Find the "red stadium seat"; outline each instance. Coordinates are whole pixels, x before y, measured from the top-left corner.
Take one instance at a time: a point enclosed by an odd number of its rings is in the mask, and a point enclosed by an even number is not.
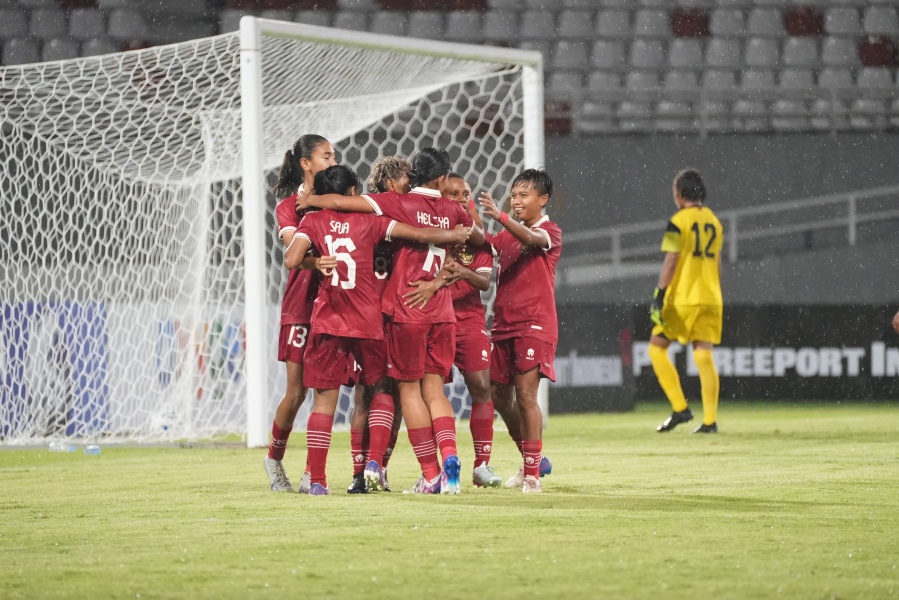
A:
[[[889,38],[881,37],[869,37],[859,43],[859,57],[863,66],[870,67],[893,67],[899,65],[899,58],[897,58],[897,50],[894,44]]]
[[[451,3],[450,10],[475,10],[484,11],[488,9],[488,5],[486,0],[451,0],[450,5]]]
[[[803,6],[795,6],[789,9],[784,19],[784,24],[787,31],[791,36],[821,36],[824,32],[824,22],[823,15],[818,11],[811,7]]]
[[[571,111],[571,107],[568,102],[556,101],[549,101],[544,103],[544,131],[546,135],[557,136],[569,135],[572,130]]]
[[[680,38],[696,38],[707,37],[709,34],[709,16],[706,11],[698,8],[678,7],[671,13],[671,29],[674,36]]]

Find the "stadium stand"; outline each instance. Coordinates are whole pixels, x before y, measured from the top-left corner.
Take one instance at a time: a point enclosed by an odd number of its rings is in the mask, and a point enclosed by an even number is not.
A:
[[[899,120],[899,88],[896,83],[899,54],[899,5],[889,0],[213,0],[184,0],[152,3],[145,0],[1,0],[0,5],[0,64],[10,65],[94,55],[180,41],[237,30],[240,18],[248,14],[315,25],[398,35],[534,49],[544,53],[548,120],[553,119],[552,131],[578,134],[642,131],[754,131],[894,128]]]

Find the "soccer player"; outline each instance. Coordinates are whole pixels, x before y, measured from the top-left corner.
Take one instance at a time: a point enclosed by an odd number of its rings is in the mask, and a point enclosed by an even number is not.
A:
[[[537,397],[540,378],[544,376],[555,382],[553,363],[558,337],[558,327],[554,293],[555,269],[561,253],[561,229],[544,214],[544,208],[552,196],[553,186],[551,178],[544,170],[526,169],[513,180],[511,187],[511,207],[518,220],[513,220],[499,209],[488,193],[481,193],[480,203],[486,215],[500,222],[505,229],[489,239],[499,257],[499,266],[492,333],[491,375],[494,405],[503,411],[517,405],[520,422],[521,447],[524,463],[519,472],[506,483],[507,487],[520,487],[524,493],[541,493],[542,436],[543,420]],[[545,473],[552,472],[547,462]]]
[[[668,223],[661,247],[665,257],[650,311],[650,317],[654,324],[649,350],[652,365],[661,386],[673,408],[672,414],[656,431],[666,432],[694,418],[684,395],[677,372],[667,353],[671,341],[676,340],[683,344],[692,343],[700,378],[703,407],[703,424],[692,433],[717,433],[717,409],[719,393],[719,377],[713,360],[712,349],[721,340],[723,304],[720,283],[720,255],[723,242],[723,232],[719,220],[705,205],[706,188],[699,173],[691,168],[678,172],[673,183],[673,194],[678,210]]]
[[[294,491],[282,462],[294,421],[307,393],[303,383],[303,355],[309,332],[313,305],[322,277],[318,271],[297,269],[289,272],[283,297],[277,360],[286,363],[287,389],[277,408],[273,423],[271,440],[264,466],[273,491]],[[328,140],[319,135],[309,134],[300,137],[286,153],[274,191],[276,197],[283,198],[276,209],[279,230],[277,234],[286,247],[291,244],[301,217],[294,209],[298,191],[312,188],[314,176],[318,172],[336,164],[334,149]],[[301,493],[308,491],[309,479],[305,473],[299,487]],[[311,256],[309,261],[316,262]]]
[[[409,493],[460,493],[460,464],[457,451],[453,408],[443,392],[444,379],[451,371],[455,347],[455,318],[448,290],[441,289],[424,308],[405,306],[403,296],[409,289],[409,282],[432,279],[441,269],[448,249],[444,246],[404,243],[395,254],[394,269],[382,302],[382,311],[390,317],[387,328],[388,350],[388,375],[396,379],[409,438],[422,469],[422,476]],[[471,228],[470,239],[475,246],[484,242],[483,232],[458,204],[443,198],[440,192],[450,171],[450,158],[445,151],[434,148],[423,148],[412,160],[412,169],[408,174],[413,189],[407,195],[390,192],[353,197],[308,195],[300,205],[385,215],[400,222],[418,225],[436,225],[442,228],[451,228],[460,224]],[[443,469],[437,459],[435,440],[443,459]]]
[[[351,417],[351,453],[353,461],[353,480],[346,492],[352,494],[367,493],[370,489],[364,477],[365,466],[369,461],[370,437],[371,429],[369,423],[373,398],[366,386],[357,386],[353,413]],[[367,184],[370,191],[375,193],[392,192],[406,195],[410,190],[408,172],[411,168],[411,164],[403,158],[396,156],[380,158],[372,167]],[[390,491],[387,475],[387,467],[395,447],[402,422],[402,413],[398,395],[394,381],[389,379],[388,392],[393,401],[393,417],[388,444],[382,462],[382,476],[375,489],[381,488],[385,491]],[[392,268],[395,242],[382,241],[376,246],[374,258],[375,286],[378,297],[383,297]],[[389,411],[382,405],[385,399],[381,396],[374,410],[375,431],[380,432],[389,415]],[[373,479],[375,474],[372,470],[370,473]]]
[[[375,293],[374,252],[376,244],[393,237],[426,244],[464,243],[468,236],[468,229],[462,226],[451,229],[428,227],[420,228],[372,215],[321,210],[306,214],[296,231],[293,243],[285,254],[285,266],[290,269],[299,268],[310,246],[319,248],[321,253],[337,258],[337,266],[331,269],[330,279],[323,282],[314,304],[312,328],[304,357],[304,384],[314,390],[314,405],[307,426],[308,463],[311,474],[310,495],[330,495],[325,470],[334,415],[339,397],[339,388],[356,362],[361,368],[360,383],[368,386],[375,385],[375,402],[382,391],[388,362],[379,295]],[[339,191],[354,195],[358,181],[352,171],[343,166],[334,166],[317,174],[314,181],[315,190],[333,194]],[[379,443],[373,427],[370,460],[375,462],[380,476],[380,464],[387,446],[393,416],[391,411]],[[388,395],[386,401],[392,409],[392,401]]]
[[[479,293],[489,288],[493,262],[492,247],[488,244],[476,247],[466,243],[455,256],[448,258],[445,267],[456,316],[456,349],[454,362],[463,375],[466,386],[472,398],[472,406],[469,424],[473,440],[475,455],[472,482],[477,487],[498,487],[503,482],[489,464],[492,449],[494,412],[490,383],[490,340],[486,328],[485,310]],[[458,173],[451,173],[442,192],[443,196],[457,202],[470,213],[475,222],[482,226],[473,201],[469,184]]]

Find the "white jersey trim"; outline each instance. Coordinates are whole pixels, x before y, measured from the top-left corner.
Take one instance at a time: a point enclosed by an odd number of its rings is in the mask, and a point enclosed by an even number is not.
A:
[[[383,212],[378,204],[371,196],[363,194],[362,197],[371,205],[374,210],[374,214],[378,216],[383,216]]]
[[[492,271],[492,267],[483,267],[476,269],[477,274],[478,273],[491,273]]]
[[[391,238],[394,227],[398,224],[396,220],[391,220],[387,228],[387,230],[384,238],[387,242],[392,241],[392,238]]]
[[[541,232],[546,238],[547,242],[547,246],[543,251],[549,251],[552,247],[552,241],[549,233],[539,226],[544,223],[549,221],[549,215],[545,215],[536,223],[529,228],[532,230]]]
[[[291,226],[286,226],[278,230],[278,235],[279,241],[285,233],[289,231],[296,231],[297,227],[295,226],[289,225]]]
[[[432,189],[420,187],[414,187],[410,193],[414,193],[427,196],[438,198],[442,196],[439,190]]]

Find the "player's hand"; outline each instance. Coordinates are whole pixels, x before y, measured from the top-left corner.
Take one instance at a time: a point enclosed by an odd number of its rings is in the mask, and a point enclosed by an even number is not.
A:
[[[455,226],[455,227],[451,232],[453,238],[452,243],[460,244],[464,244],[468,240],[471,230],[460,224]]]
[[[311,207],[309,203],[308,200],[313,194],[313,190],[303,190],[297,194],[297,198],[295,202],[295,211],[299,213]]]
[[[656,288],[653,295],[653,300],[649,312],[651,321],[655,324],[664,327],[665,324],[662,318],[661,314],[664,303],[664,297],[666,290],[665,288]]]
[[[895,330],[899,333],[899,312],[897,312],[892,321],[892,324]]]
[[[337,257],[331,256],[316,257],[316,268],[326,276],[331,276],[332,270],[337,267],[338,262]]]
[[[461,265],[452,257],[448,256],[444,262],[443,269],[447,273],[443,276],[448,285],[454,283],[463,277],[465,268]]]
[[[485,209],[484,214],[496,220],[499,220],[502,211],[500,211],[492,197],[488,192],[481,192],[479,200],[479,204]]]
[[[436,280],[422,280],[411,282],[408,285],[416,289],[403,295],[404,305],[411,308],[418,307],[422,309],[425,308],[431,298],[435,295],[439,288],[438,282]]]

